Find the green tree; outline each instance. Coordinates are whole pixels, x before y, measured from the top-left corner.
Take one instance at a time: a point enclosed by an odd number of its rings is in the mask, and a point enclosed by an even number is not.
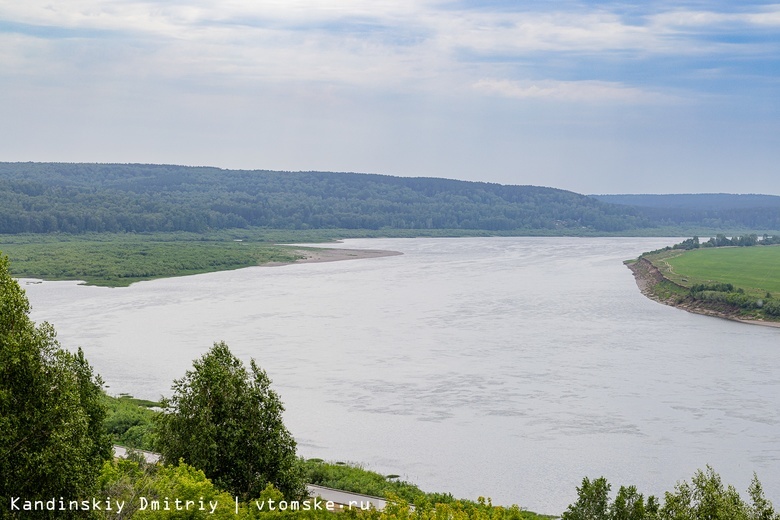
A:
[[[10,497],[22,497],[30,500],[63,496],[75,499],[88,496],[94,491],[101,466],[111,455],[111,443],[102,425],[105,415],[100,378],[94,375],[81,350],[73,354],[60,348],[54,329],[46,323],[37,326],[29,319],[30,305],[25,293],[9,273],[7,257],[0,257],[0,500],[0,515],[10,515]]]
[[[585,476],[581,486],[577,488],[578,496],[578,500],[569,506],[562,516],[562,520],[610,520],[609,493],[611,486],[604,477],[600,477],[592,481]]]
[[[201,470],[217,485],[245,499],[258,496],[270,482],[290,499],[302,497],[305,491],[302,475],[296,456],[296,443],[282,421],[283,406],[277,393],[270,388],[271,381],[265,372],[252,359],[249,372],[240,360],[233,356],[226,344],[221,342],[215,344],[204,356],[193,362],[193,371],[187,371],[182,379],[174,381],[172,398],[162,400],[164,411],[158,418],[158,448],[166,462],[177,463],[180,459]]]
[[[751,497],[752,504],[750,508],[750,520],[780,520],[780,514],[775,513],[772,503],[765,497],[762,486],[755,472],[751,484],[748,489],[748,492]]]
[[[705,471],[698,470],[690,484],[684,481],[677,484],[674,491],[665,493],[665,503],[660,512],[663,519],[676,520],[698,519],[707,520],[736,520],[747,519],[747,506],[741,499],[737,491],[731,486],[724,488],[720,476],[708,465]]]
[[[657,511],[654,497],[649,497],[647,507],[642,494],[638,492],[636,487],[632,485],[628,487],[621,486],[610,508],[611,516],[611,520],[643,520],[647,518],[652,518]]]

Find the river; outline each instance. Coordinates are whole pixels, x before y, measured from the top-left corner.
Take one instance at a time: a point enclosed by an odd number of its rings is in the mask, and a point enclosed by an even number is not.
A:
[[[286,406],[285,420],[303,456],[361,463],[368,469],[401,475],[427,491],[447,491],[464,498],[491,497],[496,504],[517,504],[538,512],[558,514],[573,500],[582,477],[606,476],[613,486],[636,484],[642,493],[660,493],[709,464],[744,495],[754,470],[776,503],[780,486],[780,330],[692,314],[653,302],[641,295],[622,261],[680,240],[665,238],[348,239],[342,247],[396,250],[404,255],[361,260],[257,268],[137,283],[127,288],[86,287],[72,282],[25,283],[35,320],[52,322],[64,347],[80,347],[109,386],[108,391],[155,399],[170,394],[170,387],[214,341],[224,340],[246,362],[251,356],[269,373]]]

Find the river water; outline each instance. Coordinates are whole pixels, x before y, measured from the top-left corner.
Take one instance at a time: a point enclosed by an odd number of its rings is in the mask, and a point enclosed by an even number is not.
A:
[[[71,282],[25,283],[35,320],[53,323],[65,348],[81,347],[114,394],[124,392],[157,400],[214,341],[224,340],[246,362],[251,356],[269,373],[286,406],[285,420],[304,456],[362,463],[368,469],[400,475],[429,491],[447,491],[464,498],[492,497],[494,503],[519,505],[540,512],[558,514],[573,500],[582,477],[606,476],[613,486],[636,484],[641,492],[659,494],[709,464],[744,495],[755,470],[773,500],[780,501],[780,330],[696,315],[650,301],[640,294],[623,260],[679,240],[664,238],[466,238],[347,240],[342,247],[397,250],[402,256],[327,263],[255,268],[139,283],[120,289],[80,286]]]

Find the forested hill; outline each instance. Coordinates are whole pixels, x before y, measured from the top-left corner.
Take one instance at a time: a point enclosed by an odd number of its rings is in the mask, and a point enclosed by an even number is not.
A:
[[[284,229],[344,228],[349,229],[457,229],[501,231],[584,232],[617,232],[652,226],[653,222],[632,208],[608,204],[583,195],[557,189],[529,186],[514,186],[433,178],[407,178],[379,175],[319,172],[238,171],[213,168],[163,165],[31,163],[0,163],[0,233],[194,231],[255,226]]]
[[[692,222],[704,227],[722,229],[730,227],[737,228],[775,230],[780,229],[780,197],[771,195],[748,194],[702,193],[700,194],[662,194],[591,195],[595,199],[613,204],[623,205],[637,210],[636,214],[641,215],[652,221],[664,226],[686,225]]]

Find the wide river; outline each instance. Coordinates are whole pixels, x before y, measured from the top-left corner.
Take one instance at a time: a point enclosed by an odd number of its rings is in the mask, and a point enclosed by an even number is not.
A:
[[[236,355],[247,361],[252,357],[269,373],[286,406],[285,420],[304,456],[360,463],[383,474],[396,473],[430,491],[447,491],[464,498],[492,497],[494,503],[519,505],[540,512],[558,514],[574,499],[582,477],[606,476],[613,486],[636,484],[641,492],[658,494],[710,464],[744,496],[754,470],[776,504],[780,494],[780,330],[692,314],[656,303],[642,296],[623,260],[680,240],[661,238],[471,238],[347,240],[342,247],[397,250],[402,256],[276,267],[264,267],[139,283],[120,289],[81,286],[71,282],[23,283],[33,306],[33,319],[53,323],[65,348],[81,347],[114,394],[123,392],[157,400],[216,341],[225,340]]]

